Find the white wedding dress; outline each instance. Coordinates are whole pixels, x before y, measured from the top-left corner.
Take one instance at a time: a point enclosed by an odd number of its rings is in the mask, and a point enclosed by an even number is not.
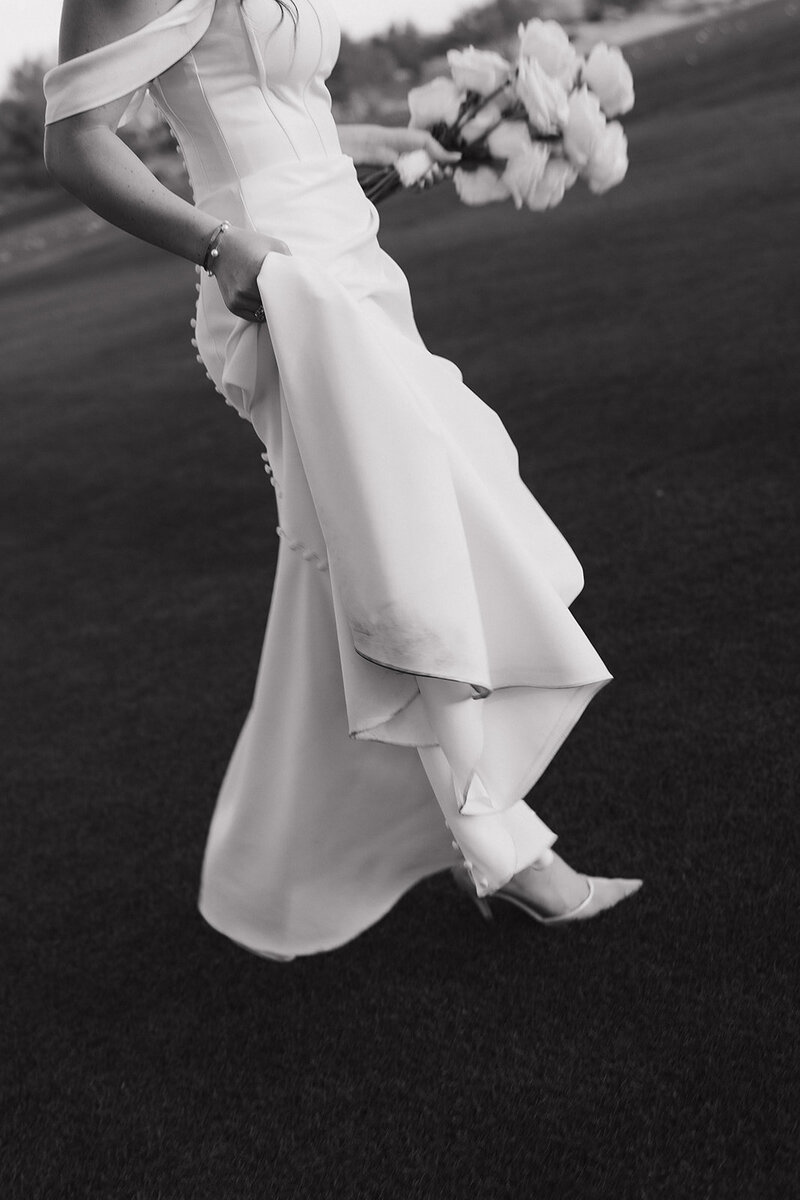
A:
[[[215,281],[202,274],[198,288],[195,343],[212,381],[261,439],[276,492],[281,537],[276,578],[253,703],[226,774],[210,829],[199,906],[210,924],[257,953],[286,958],[340,946],[376,921],[418,880],[466,858],[479,894],[493,891],[550,847],[556,837],[523,801],[590,699],[611,676],[567,608],[583,584],[577,558],[519,478],[517,454],[498,416],[465,385],[455,365],[427,351],[415,326],[406,277],[377,241],[378,214],[358,185],[353,161],[341,152],[325,82],[339,51],[339,28],[330,0],[297,0],[297,25],[270,0],[180,0],[170,12],[132,35],[53,69],[45,83],[50,123],[148,87],[182,147],[197,205],[213,216],[284,239],[292,255],[268,254],[258,279],[267,325],[244,322],[226,310]]]

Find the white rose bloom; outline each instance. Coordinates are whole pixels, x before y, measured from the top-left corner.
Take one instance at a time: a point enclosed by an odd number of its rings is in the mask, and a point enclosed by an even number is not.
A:
[[[596,194],[601,194],[620,183],[625,176],[628,168],[627,139],[619,122],[613,121],[606,126],[583,173],[592,192]]]
[[[451,50],[447,52],[447,59],[455,84],[458,89],[472,91],[485,96],[494,92],[511,77],[512,71],[510,63],[498,54],[492,51],[478,50],[471,46],[464,50]]]
[[[528,147],[509,159],[501,178],[511,194],[517,209],[521,208],[527,197],[533,190],[543,176],[549,155],[547,147],[541,143],[532,143]]]
[[[620,50],[616,47],[611,47],[600,41],[592,49],[582,69],[582,79],[597,96],[604,113],[609,117],[626,113],[633,107],[634,99],[633,75]]]
[[[460,132],[463,139],[469,144],[477,141],[502,120],[502,109],[496,102],[489,101],[468,121],[461,126]]]
[[[528,128],[527,123],[523,121],[504,121],[490,133],[487,139],[487,145],[492,157],[500,159],[509,159],[524,152],[532,146],[532,142]]]
[[[550,77],[536,60],[521,58],[515,83],[515,90],[525,107],[532,125],[541,133],[556,133],[562,129],[567,120],[569,111],[567,92],[558,80]]]
[[[565,155],[579,168],[585,167],[592,155],[606,128],[606,120],[600,108],[599,100],[585,85],[570,94],[568,101],[569,113],[563,136],[563,147]]]
[[[485,166],[481,166],[474,170],[466,170],[462,168],[457,168],[454,173],[453,180],[458,195],[462,202],[469,205],[480,205],[505,200],[509,195],[509,190],[495,170]]]
[[[429,172],[433,165],[433,160],[425,149],[412,150],[399,155],[394,164],[400,178],[401,184],[405,187],[411,187],[415,185]]]
[[[419,87],[411,89],[408,95],[408,104],[410,115],[409,125],[416,128],[429,128],[441,120],[452,125],[457,118],[462,96],[452,79],[440,76]]]
[[[578,175],[577,170],[565,159],[550,156],[542,176],[524,199],[530,209],[540,211],[554,207],[562,201],[565,191],[575,183]]]
[[[559,81],[568,93],[574,85],[580,62],[579,57],[562,26],[556,21],[535,18],[518,27],[521,57],[537,62],[548,76]]]

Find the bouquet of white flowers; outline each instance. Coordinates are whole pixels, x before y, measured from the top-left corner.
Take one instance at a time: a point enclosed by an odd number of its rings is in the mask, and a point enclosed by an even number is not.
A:
[[[409,91],[410,126],[427,129],[447,149],[461,151],[462,158],[451,175],[461,201],[476,205],[512,198],[517,208],[546,209],[560,203],[566,190],[581,177],[597,195],[622,181],[628,168],[627,141],[620,122],[608,119],[628,112],[634,104],[633,78],[621,51],[598,42],[585,58],[577,53],[561,24],[536,18],[518,27],[519,43],[516,67],[495,52],[475,49],[451,50],[446,54],[451,73]],[[449,173],[435,167],[425,149],[401,154],[394,165],[376,170],[361,180],[366,194],[375,204],[402,187],[422,187]]]

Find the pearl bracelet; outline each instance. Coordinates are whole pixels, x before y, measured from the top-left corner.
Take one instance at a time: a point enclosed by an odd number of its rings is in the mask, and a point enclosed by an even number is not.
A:
[[[208,242],[205,254],[201,266],[209,276],[213,276],[213,272],[210,265],[215,259],[219,257],[219,245],[224,234],[230,227],[230,223],[226,219],[214,230]]]

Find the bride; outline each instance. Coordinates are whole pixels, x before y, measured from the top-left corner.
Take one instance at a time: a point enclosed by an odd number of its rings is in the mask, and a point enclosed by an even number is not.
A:
[[[46,162],[52,174],[89,207],[128,232],[196,263],[199,276],[193,342],[215,388],[254,430],[276,495],[280,543],[277,572],[253,702],[224,778],[211,825],[202,873],[200,908],[205,919],[242,947],[283,960],[338,947],[376,922],[415,882],[446,867],[487,916],[492,900],[508,901],[545,924],[591,917],[637,890],[641,881],[587,877],[551,850],[556,837],[524,800],[587,704],[611,676],[568,610],[584,580],[573,553],[520,479],[516,451],[497,415],[466,386],[454,364],[428,352],[416,328],[405,274],[378,244],[378,214],[359,186],[354,163],[392,162],[404,150],[425,147],[440,173],[458,159],[421,130],[334,124],[326,81],[339,53],[339,27],[330,0],[65,0],[59,65],[46,76]],[[195,197],[192,205],[164,188],[115,133],[147,89],[169,123],[185,159]]]

